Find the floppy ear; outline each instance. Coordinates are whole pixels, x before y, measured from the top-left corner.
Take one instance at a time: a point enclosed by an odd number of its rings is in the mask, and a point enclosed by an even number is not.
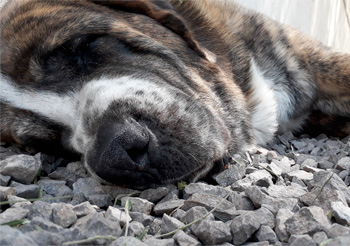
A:
[[[194,38],[191,32],[187,27],[185,23],[180,16],[176,14],[171,4],[165,1],[143,0],[92,0],[95,4],[107,6],[111,8],[123,10],[130,12],[136,13],[140,13],[149,17],[157,21],[161,24],[180,36],[188,43],[189,47],[198,53],[202,57],[212,62],[216,61],[215,60],[215,55],[203,48],[202,48]]]

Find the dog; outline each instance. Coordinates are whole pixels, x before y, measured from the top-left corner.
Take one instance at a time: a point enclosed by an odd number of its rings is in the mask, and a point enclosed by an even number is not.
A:
[[[68,1],[54,0],[10,0],[1,10],[1,79],[0,90],[1,114],[0,125],[1,141],[32,147],[41,151],[66,152],[79,155],[90,173],[102,182],[135,187],[149,187],[183,181],[195,181],[205,176],[211,169],[224,166],[232,155],[269,142],[276,134],[299,131],[306,124],[313,125],[310,129],[319,129],[321,125],[337,127],[336,132],[346,135],[350,133],[350,54],[335,52],[309,37],[290,27],[278,23],[263,15],[244,9],[232,1],[190,0],[136,0],[130,1],[120,0],[104,1],[82,0]]]

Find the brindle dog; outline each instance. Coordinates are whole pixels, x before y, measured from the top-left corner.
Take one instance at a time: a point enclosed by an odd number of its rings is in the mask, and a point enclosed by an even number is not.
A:
[[[182,0],[157,1],[147,0],[129,1],[121,0],[103,1],[81,0],[68,1],[52,0],[11,0],[1,9],[1,82],[0,87],[1,115],[0,124],[1,140],[34,147],[39,150],[58,152],[63,150],[80,155],[86,166],[93,175],[101,180],[116,184],[140,187],[170,183],[181,180],[193,181],[207,174],[216,164],[222,165],[229,156],[258,144],[265,144],[277,133],[300,130],[313,111],[312,122],[318,124],[319,117],[323,117],[321,124],[325,125],[336,123],[337,131],[346,134],[350,134],[350,55],[333,51],[296,30],[273,21],[265,16],[242,8],[231,1],[200,0],[196,1]]]

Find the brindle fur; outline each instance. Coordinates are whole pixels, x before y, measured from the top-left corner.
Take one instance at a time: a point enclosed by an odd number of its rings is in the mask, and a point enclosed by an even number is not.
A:
[[[265,129],[254,129],[253,115],[264,98],[255,98],[253,94],[260,90],[251,83],[253,62],[261,71],[275,93],[282,91],[289,96],[288,108],[278,105],[277,125],[265,126],[273,132],[298,131],[312,111],[323,112],[310,117],[314,125],[316,116],[331,119],[332,127],[340,116],[344,126],[338,133],[349,134],[350,104],[350,54],[334,52],[320,43],[291,28],[273,21],[262,15],[242,8],[232,2],[204,0],[192,1],[187,0],[153,1],[149,0],[129,1],[91,1],[87,0],[75,1],[11,0],[1,11],[1,78],[11,81],[19,91],[30,93],[52,91],[61,96],[83,89],[86,83],[105,75],[114,77],[129,76],[145,79],[170,91],[176,99],[165,112],[154,107],[162,104],[162,98],[153,92],[149,109],[139,108],[131,101],[114,101],[102,115],[96,116],[82,112],[79,119],[83,125],[78,129],[91,139],[100,138],[111,124],[120,125],[123,119],[131,119],[146,125],[158,140],[157,150],[153,149],[157,166],[156,183],[168,183],[183,179],[194,180],[206,174],[215,163],[256,143],[255,133]],[[90,143],[86,149],[79,149],[85,140],[68,123],[52,120],[49,115],[41,115],[26,109],[25,105],[18,107],[12,105],[5,91],[0,93],[1,105],[0,131],[1,140],[36,147],[56,150],[64,142],[68,151],[80,153],[85,160],[98,163],[100,154],[96,152],[101,142],[97,141]],[[80,57],[81,43],[94,42],[94,46],[86,57]],[[108,181],[119,184],[128,183],[127,177],[118,180],[108,177]],[[137,99],[146,95],[144,90],[129,92]],[[154,181],[145,178],[139,185],[147,185]],[[106,168],[112,173],[114,163],[110,162]]]

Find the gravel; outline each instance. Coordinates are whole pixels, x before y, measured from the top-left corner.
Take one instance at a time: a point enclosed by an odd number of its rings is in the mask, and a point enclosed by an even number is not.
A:
[[[211,245],[249,245],[253,246],[268,245],[282,246],[287,245],[348,245],[350,238],[350,138],[340,139],[331,139],[323,135],[313,138],[304,135],[297,137],[290,132],[275,138],[268,146],[239,155],[234,155],[227,169],[213,177],[210,184],[201,181],[187,185],[181,190],[172,185],[139,191],[121,187],[101,184],[87,173],[81,162],[68,162],[63,159],[40,153],[32,155],[13,146],[1,144],[0,159],[0,200],[9,202],[0,206],[0,245],[62,245],[63,243],[95,237],[87,244],[98,245],[164,246],[169,245],[188,246]],[[189,227],[167,236],[160,236],[199,219],[201,219]],[[127,212],[125,206],[129,199],[131,207]],[[215,208],[211,215],[207,212]],[[9,227],[8,222],[16,224]],[[32,201],[33,197],[40,200]]]

